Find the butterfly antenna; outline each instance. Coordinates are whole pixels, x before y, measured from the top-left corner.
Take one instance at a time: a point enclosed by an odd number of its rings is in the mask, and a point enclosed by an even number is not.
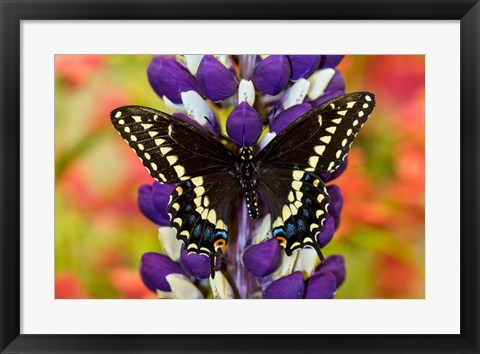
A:
[[[206,120],[210,125],[213,130],[216,130],[216,127],[210,119],[206,116],[203,117],[206,119]]]
[[[317,241],[316,243],[315,241],[311,244],[313,248],[314,248],[318,255],[320,259],[322,265],[325,266],[327,265],[327,263],[322,253],[319,245]]]

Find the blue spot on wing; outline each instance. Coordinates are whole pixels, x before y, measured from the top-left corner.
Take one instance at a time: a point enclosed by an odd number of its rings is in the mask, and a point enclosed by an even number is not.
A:
[[[286,226],[286,236],[287,238],[291,238],[295,236],[296,228],[294,224],[292,223],[288,223]]]
[[[223,230],[217,230],[215,234],[216,237],[221,237],[225,239],[227,239],[227,232]]]
[[[302,208],[302,212],[304,217],[307,219],[309,218],[310,214],[308,209],[304,208]]]
[[[279,235],[283,236],[285,235],[285,231],[283,227],[278,227],[273,230],[273,236],[276,237]]]
[[[209,241],[213,241],[213,231],[212,227],[206,227],[204,231],[204,232],[203,236],[205,240]]]
[[[298,229],[300,233],[304,233],[306,232],[306,228],[304,220],[300,219],[298,221]]]
[[[197,224],[194,229],[194,230],[193,234],[195,238],[197,238],[201,237],[202,225],[198,224]]]

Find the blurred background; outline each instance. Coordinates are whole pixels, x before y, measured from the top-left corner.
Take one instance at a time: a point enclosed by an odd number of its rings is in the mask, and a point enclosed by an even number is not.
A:
[[[55,60],[55,162],[56,166],[55,223],[55,298],[152,298],[156,297],[143,284],[138,273],[139,259],[144,252],[159,251],[156,226],[141,214],[136,203],[138,186],[153,181],[142,165],[110,124],[109,112],[118,106],[130,104],[149,106],[161,110],[167,109],[149,85],[146,72],[151,56],[118,55],[101,56],[83,55],[56,55]],[[324,254],[342,254],[346,259],[347,275],[345,283],[338,289],[336,298],[362,299],[367,298],[425,298],[424,264],[425,256],[424,234],[425,146],[424,80],[425,74],[424,56],[346,56],[337,68],[344,76],[347,92],[368,90],[376,95],[377,107],[357,138],[349,155],[349,166],[344,174],[334,182],[341,187],[344,199],[341,224],[332,241],[325,249]]]

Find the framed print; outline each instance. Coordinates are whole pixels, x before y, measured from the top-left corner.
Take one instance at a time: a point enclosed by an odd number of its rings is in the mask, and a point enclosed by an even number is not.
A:
[[[2,114],[1,353],[38,352],[207,352],[227,349],[233,352],[378,352],[479,352],[478,339],[478,86],[479,6],[477,1],[446,1],[406,3],[394,1],[345,3],[322,1],[300,2],[142,2],[2,2]]]

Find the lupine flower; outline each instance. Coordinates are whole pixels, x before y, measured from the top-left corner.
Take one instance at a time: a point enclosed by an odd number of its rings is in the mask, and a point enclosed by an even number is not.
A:
[[[174,57],[158,56],[153,58],[147,70],[149,81],[153,89],[175,113],[178,118],[191,123],[216,137],[221,126],[225,127],[228,137],[239,146],[251,146],[257,151],[304,113],[331,98],[345,94],[345,83],[340,72],[335,68],[344,56],[306,55],[272,55],[266,56],[248,55],[236,56],[214,55],[188,55]],[[321,265],[314,249],[304,248],[288,257],[271,233],[271,218],[264,200],[259,199],[260,218],[254,221],[247,216],[244,200],[240,209],[232,210],[238,221],[236,242],[230,241],[224,257],[226,261],[217,260],[217,274],[213,280],[209,275],[209,259],[203,255],[187,253],[175,236],[175,229],[170,227],[166,209],[173,186],[156,183],[139,187],[138,204],[143,214],[159,227],[160,252],[149,252],[144,254],[141,261],[140,274],[147,287],[161,298],[201,298],[205,297],[224,298],[333,298],[337,289],[345,279],[345,264],[342,255],[332,255],[326,258],[327,265]],[[327,247],[339,225],[343,199],[339,187],[329,183],[342,174],[347,165],[346,161],[334,172],[320,176],[326,184],[330,196],[329,215],[317,239],[320,248]],[[228,117],[223,124],[217,117]],[[260,138],[267,127],[269,131]]]

